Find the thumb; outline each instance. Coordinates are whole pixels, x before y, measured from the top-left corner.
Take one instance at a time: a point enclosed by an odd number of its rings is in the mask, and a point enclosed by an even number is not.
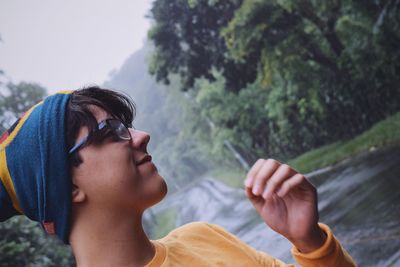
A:
[[[263,204],[265,200],[264,200],[262,196],[257,196],[252,193],[252,189],[246,186],[245,191],[246,196],[255,207],[256,209],[261,205]]]

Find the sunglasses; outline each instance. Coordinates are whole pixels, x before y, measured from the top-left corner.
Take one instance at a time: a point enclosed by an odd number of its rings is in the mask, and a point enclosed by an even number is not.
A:
[[[89,134],[81,139],[70,149],[68,153],[71,154],[75,152],[81,148],[88,143],[89,140],[92,135],[100,131],[107,130],[107,129],[111,131],[112,136],[121,141],[128,141],[132,139],[130,132],[127,126],[124,125],[120,120],[116,119],[107,119],[98,123],[98,126],[96,130],[90,134]]]

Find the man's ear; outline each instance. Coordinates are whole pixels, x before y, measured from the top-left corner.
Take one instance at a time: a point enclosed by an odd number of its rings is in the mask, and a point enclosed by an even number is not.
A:
[[[77,185],[73,184],[72,193],[72,203],[81,203],[85,201],[86,197],[86,195]]]

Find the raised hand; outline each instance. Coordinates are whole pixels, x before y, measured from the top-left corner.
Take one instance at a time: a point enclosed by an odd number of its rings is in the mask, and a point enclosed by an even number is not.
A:
[[[315,187],[302,175],[289,166],[272,159],[259,159],[253,166],[248,173],[245,182],[246,195],[252,203],[259,214],[269,227],[287,238],[301,251],[306,253],[319,248],[325,241],[325,235],[318,225],[317,193]]]

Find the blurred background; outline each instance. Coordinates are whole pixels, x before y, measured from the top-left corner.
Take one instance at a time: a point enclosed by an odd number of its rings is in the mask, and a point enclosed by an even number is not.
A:
[[[176,227],[195,220],[202,220],[221,225],[249,244],[287,262],[295,263],[290,254],[290,243],[270,230],[260,219],[244,196],[243,181],[247,171],[257,158],[274,158],[290,164],[307,176],[318,188],[320,220],[330,225],[338,238],[360,266],[400,266],[400,0],[355,1],[273,0],[210,0],[74,1],[45,0],[41,1],[3,0],[0,5],[0,134],[4,132],[24,111],[48,94],[65,89],[75,89],[94,84],[124,92],[132,97],[138,110],[134,126],[151,133],[150,153],[169,186],[169,193],[164,201],[147,211],[144,220],[146,230],[153,239],[160,238]],[[0,224],[0,266],[75,266],[74,261],[69,248],[44,235],[40,227],[20,216]]]

